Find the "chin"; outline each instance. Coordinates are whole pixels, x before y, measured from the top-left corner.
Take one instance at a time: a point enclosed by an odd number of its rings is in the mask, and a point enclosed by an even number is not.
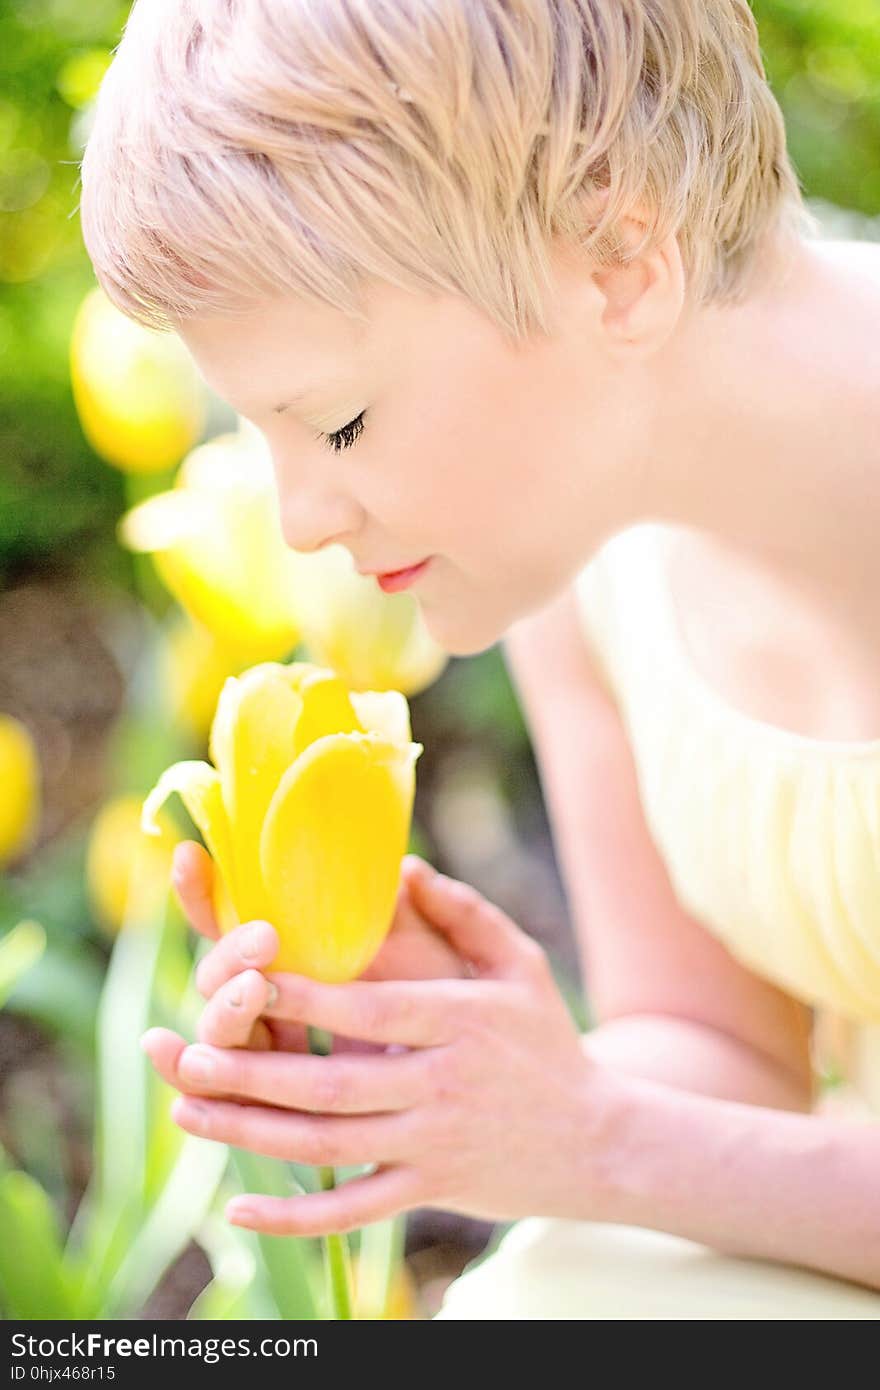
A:
[[[485,623],[481,628],[477,622],[464,621],[456,622],[453,614],[453,620],[447,623],[439,620],[436,612],[428,612],[422,605],[422,615],[425,627],[432,639],[452,657],[464,657],[477,655],[493,646],[503,636],[503,632],[493,628],[487,632]]]

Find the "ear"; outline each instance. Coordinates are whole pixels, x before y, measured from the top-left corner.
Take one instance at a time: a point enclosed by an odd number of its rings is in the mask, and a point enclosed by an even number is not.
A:
[[[685,298],[685,274],[677,238],[674,233],[650,250],[641,252],[623,263],[594,269],[591,278],[605,302],[600,307],[600,326],[605,347],[612,356],[623,360],[650,356],[667,340],[674,330],[682,314]],[[634,249],[644,236],[647,221],[637,208],[619,223],[621,235],[627,249]]]

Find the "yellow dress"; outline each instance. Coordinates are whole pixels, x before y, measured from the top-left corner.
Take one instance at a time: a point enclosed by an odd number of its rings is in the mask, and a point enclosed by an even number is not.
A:
[[[612,537],[580,573],[574,583],[585,635],[624,722],[633,752],[645,818],[680,902],[751,969],[814,1008],[824,1025],[832,1021],[852,1094],[868,1119],[880,1114],[880,740],[852,742],[818,740],[758,720],[730,705],[696,670],[687,652],[666,580],[666,560],[673,531],[658,523],[642,523]],[[483,1256],[450,1286],[437,1318],[720,1319],[880,1318],[880,1296],[852,1284],[769,1262],[733,1259],[673,1235],[626,1226],[529,1217],[511,1227],[493,1253]]]

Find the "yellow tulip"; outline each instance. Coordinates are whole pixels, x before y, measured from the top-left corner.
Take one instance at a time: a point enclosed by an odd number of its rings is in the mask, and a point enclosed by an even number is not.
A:
[[[36,834],[41,810],[40,789],[40,769],[35,745],[27,728],[13,717],[0,714],[0,850],[0,869],[15,860],[31,845]]]
[[[189,353],[176,334],[153,331],[125,317],[97,287],[86,296],[75,318],[70,347],[71,385],[82,428],[92,447],[103,459],[125,472],[143,474],[163,471],[178,462],[203,432],[206,408],[206,390]]]
[[[380,1315],[383,1320],[420,1320],[423,1316],[416,1283],[405,1260],[399,1260],[392,1273],[384,1310]],[[358,1311],[360,1268],[360,1260],[356,1251],[351,1257],[352,1271],[355,1293],[355,1317],[362,1316]]]
[[[415,763],[424,746],[412,742],[407,699],[399,692],[349,691],[334,671],[305,662],[260,664],[225,683],[210,734],[209,750],[213,764],[197,761],[179,762],[165,771],[144,802],[142,828],[155,834],[157,809],[177,791],[202,834],[217,867],[220,899],[232,908],[220,927],[257,918],[271,922],[282,942],[272,967],[335,983],[356,977],[367,967],[381,945],[392,921],[402,857],[406,851],[415,789]]]
[[[122,794],[111,799],[102,808],[94,820],[89,837],[86,856],[86,881],[93,910],[98,921],[108,932],[115,933],[122,927],[129,909],[146,914],[158,904],[168,887],[173,849],[181,837],[169,817],[161,816],[158,838],[146,835],[140,825],[142,801],[137,795]]]
[[[385,595],[374,577],[360,576],[346,547],[336,545],[302,558],[299,586],[303,638],[314,662],[333,668],[352,688],[377,690],[396,689],[407,695],[416,694],[436,680],[448,662],[448,654],[430,637],[415,598],[407,593]]]
[[[161,652],[162,686],[168,693],[169,711],[173,720],[184,727],[193,738],[203,740],[207,738],[222,687],[229,676],[238,674],[246,663],[205,628],[178,612],[167,629]]]
[[[298,575],[302,558],[285,545],[278,516],[269,453],[257,431],[243,423],[238,432],[222,435],[198,447],[184,460],[173,489],[150,497],[127,513],[119,524],[119,538],[131,550],[152,553],[162,581],[194,620],[212,633],[243,664],[286,656],[299,641]]]

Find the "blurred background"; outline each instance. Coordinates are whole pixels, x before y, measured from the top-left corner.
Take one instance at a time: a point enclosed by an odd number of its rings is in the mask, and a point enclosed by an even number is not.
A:
[[[126,335],[96,298],[76,216],[78,168],[92,101],[129,8],[110,0],[9,0],[0,11],[0,936],[0,1203],[0,1307],[6,1317],[310,1317],[312,1243],[250,1239],[222,1222],[222,1200],[233,1191],[310,1181],[307,1173],[281,1175],[202,1143],[185,1144],[166,1116],[171,1094],[146,1073],[135,1039],[150,1022],[192,1020],[192,942],[170,895],[149,889],[166,878],[171,845],[195,832],[178,804],[169,807],[165,839],[146,850],[136,823],[140,801],[162,769],[178,757],[205,757],[207,723],[222,680],[254,659],[351,660],[352,684],[401,688],[409,695],[414,737],[422,742],[411,846],[447,872],[471,882],[544,944],[575,1017],[587,1026],[570,927],[527,733],[498,648],[472,659],[444,661],[428,648],[406,600],[368,616],[387,660],[381,674],[372,669],[337,609],[280,614],[280,634],[242,632],[222,643],[229,608],[201,612],[180,577],[162,508],[142,509],[153,496],[198,485],[197,468],[183,478],[177,468],[200,442],[222,436],[233,454],[256,446],[229,436],[238,423],[160,345]],[[880,0],[754,0],[767,73],[785,114],[793,160],[824,235],[880,241]],[[487,1224],[423,1210],[383,1235],[397,1262],[388,1300],[373,1316],[427,1317],[436,1310],[445,1284],[499,1232]],[[161,405],[162,382],[173,396],[183,378],[189,394]],[[345,589],[344,609],[373,600]],[[147,395],[154,403],[149,421],[136,414]],[[131,440],[150,437],[148,457]]]

